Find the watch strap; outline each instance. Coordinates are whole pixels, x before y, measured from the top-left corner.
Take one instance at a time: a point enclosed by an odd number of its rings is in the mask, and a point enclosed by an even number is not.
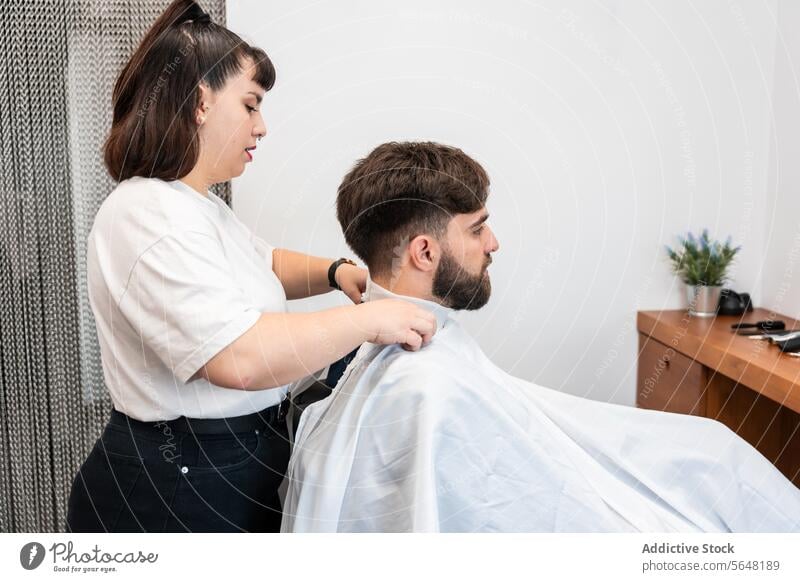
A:
[[[342,290],[336,281],[335,276],[336,271],[340,265],[345,263],[350,264],[355,266],[355,262],[349,259],[345,258],[340,258],[331,264],[328,270],[328,279],[330,287],[334,289]]]

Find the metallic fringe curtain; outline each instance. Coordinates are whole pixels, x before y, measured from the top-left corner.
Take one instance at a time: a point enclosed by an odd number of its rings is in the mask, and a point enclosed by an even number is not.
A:
[[[103,165],[101,148],[110,123],[112,86],[120,69],[169,0],[6,0],[0,8],[0,62],[0,139],[2,202],[0,230],[0,281],[3,285],[0,317],[0,531],[48,532],[65,530],[66,504],[73,476],[100,433],[112,407],[104,383],[94,320],[88,302],[86,283],[86,242],[97,208],[114,186]],[[200,0],[216,23],[224,24],[224,0]],[[230,192],[227,183],[216,192],[229,202]]]

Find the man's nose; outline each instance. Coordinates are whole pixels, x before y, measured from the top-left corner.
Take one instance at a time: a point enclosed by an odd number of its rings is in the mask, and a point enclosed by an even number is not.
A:
[[[493,232],[490,228],[490,236],[488,248],[488,253],[496,252],[499,248],[499,243]]]

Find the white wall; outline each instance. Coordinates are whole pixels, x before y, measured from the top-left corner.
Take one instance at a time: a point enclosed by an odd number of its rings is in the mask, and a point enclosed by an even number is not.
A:
[[[335,188],[353,161],[383,141],[429,139],[457,145],[481,161],[492,177],[491,224],[501,244],[491,270],[494,294],[486,308],[461,318],[495,362],[516,375],[552,387],[596,399],[629,404],[635,401],[636,310],[683,307],[682,288],[669,272],[662,247],[681,231],[706,227],[722,239],[730,233],[743,248],[732,286],[753,293],[757,305],[761,300],[762,261],[767,243],[765,211],[770,150],[776,0],[736,4],[731,2],[513,1],[506,2],[356,1],[319,2],[228,0],[228,25],[266,50],[276,64],[279,80],[262,107],[271,134],[260,144],[254,164],[234,184],[234,209],[250,227],[275,245],[332,257],[349,256],[334,215]],[[296,309],[319,308],[336,302],[333,296],[301,303]]]
[[[800,3],[790,0],[780,0],[776,18],[778,30],[776,49],[773,101],[774,113],[771,126],[769,177],[769,184],[765,216],[766,221],[763,290],[764,304],[778,313],[800,318],[800,73],[800,36],[796,33],[800,19]]]

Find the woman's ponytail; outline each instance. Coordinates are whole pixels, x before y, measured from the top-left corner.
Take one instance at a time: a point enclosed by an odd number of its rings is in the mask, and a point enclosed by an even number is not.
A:
[[[195,21],[208,24],[212,22],[210,16],[193,0],[174,0],[154,23],[141,41],[131,58],[121,72],[116,82],[112,96],[114,107],[114,121],[118,120],[129,112],[132,102],[133,93],[132,86],[136,84],[136,78],[142,69],[152,48],[169,29],[176,28],[188,21]]]

